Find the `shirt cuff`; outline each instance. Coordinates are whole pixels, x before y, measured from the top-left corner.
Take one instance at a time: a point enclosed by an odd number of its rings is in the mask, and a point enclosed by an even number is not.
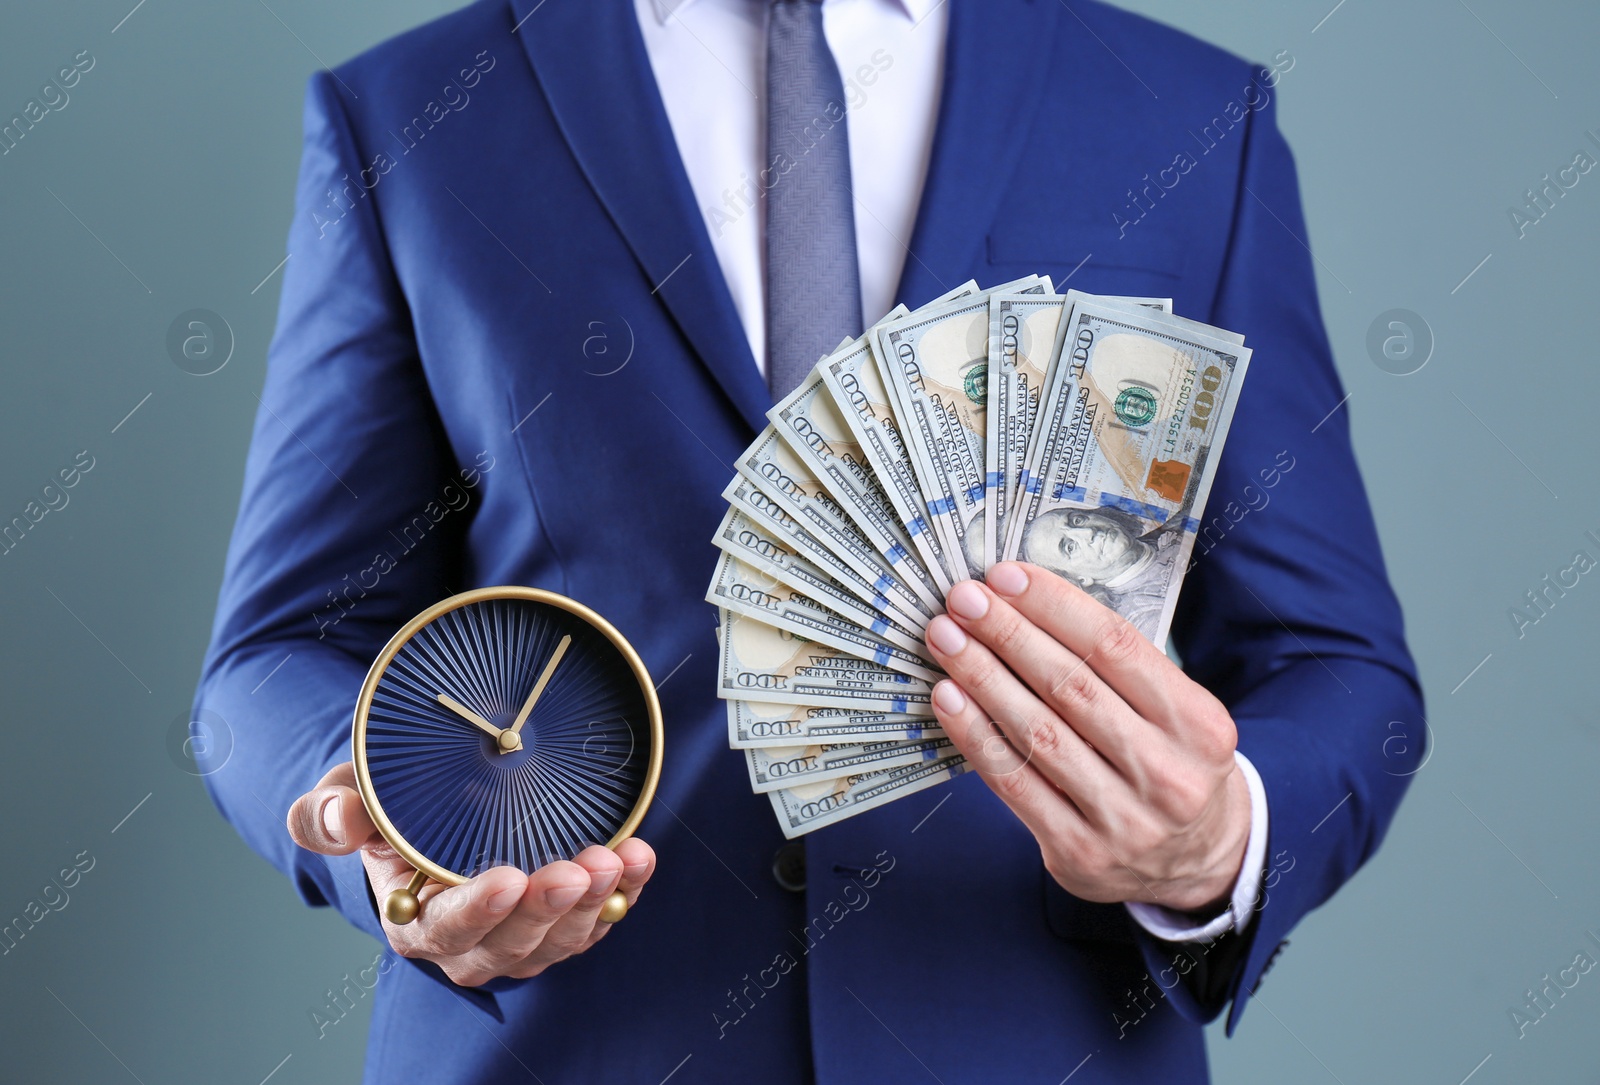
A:
[[[1125,906],[1134,920],[1155,938],[1171,942],[1192,942],[1211,941],[1231,931],[1244,932],[1250,924],[1260,900],[1268,838],[1268,812],[1264,786],[1258,772],[1247,758],[1236,750],[1234,757],[1247,783],[1251,805],[1251,825],[1243,864],[1227,907],[1219,914],[1202,924],[1196,925],[1195,915],[1144,902],[1127,902]]]

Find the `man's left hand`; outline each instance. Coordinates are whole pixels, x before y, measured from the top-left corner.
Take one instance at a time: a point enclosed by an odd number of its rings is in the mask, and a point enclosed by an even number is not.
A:
[[[1074,585],[1039,566],[1006,561],[988,571],[986,585],[967,580],[953,587],[947,600],[948,614],[929,623],[927,641],[935,660],[951,675],[934,689],[934,711],[956,747],[1037,838],[1046,869],[1067,891],[1082,899],[1103,902],[1143,901],[1185,912],[1219,911],[1228,901],[1243,862],[1251,826],[1250,790],[1234,758],[1236,727],[1225,707],[1121,617]]]

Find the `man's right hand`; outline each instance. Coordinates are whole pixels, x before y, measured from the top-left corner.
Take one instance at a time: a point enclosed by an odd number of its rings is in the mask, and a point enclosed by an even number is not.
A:
[[[611,925],[598,919],[600,907],[614,890],[621,888],[631,909],[656,866],[653,850],[641,840],[630,837],[613,850],[593,845],[571,861],[556,861],[530,874],[509,866],[494,867],[455,887],[429,882],[418,894],[422,911],[409,925],[394,925],[379,917],[391,945],[402,956],[434,961],[456,985],[476,986],[498,977],[527,978],[568,957],[585,951],[607,933]],[[378,834],[357,791],[353,764],[346,761],[329,772],[314,790],[296,800],[287,817],[288,831],[299,846],[323,855],[346,855],[359,849],[377,901],[409,882],[414,870]]]

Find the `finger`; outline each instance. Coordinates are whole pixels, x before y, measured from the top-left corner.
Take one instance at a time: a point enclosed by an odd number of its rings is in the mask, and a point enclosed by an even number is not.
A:
[[[630,838],[619,843],[614,850],[623,863],[623,872],[615,891],[622,892],[630,911],[640,897],[643,887],[653,874],[656,860],[653,850],[643,841],[636,838]],[[595,930],[587,944],[592,946],[613,924],[597,919]]]
[[[1101,901],[1160,899],[1112,845],[1108,826],[1124,821],[1130,807],[1123,805],[1109,813],[1085,808],[1055,786],[1037,766],[995,750],[997,732],[978,705],[948,678],[935,686],[932,697],[933,710],[951,740],[990,787],[1036,837],[1047,870],[1056,881],[1083,898]]]
[[[485,964],[498,973],[525,959],[540,945],[550,928],[571,910],[591,885],[590,872],[573,862],[562,860],[545,865],[528,876],[525,888],[513,911],[496,927],[483,938],[478,947]]]
[[[622,860],[612,850],[594,845],[580,853],[573,861],[589,873],[590,884],[576,903],[546,933],[540,945],[529,957],[526,963],[530,967],[542,967],[580,952],[589,944],[596,927],[600,907],[620,882],[623,868]]]
[[[622,865],[622,874],[614,890],[623,892],[630,909],[637,901],[643,886],[654,873],[655,857],[653,850],[641,840],[630,838],[616,845],[615,852]],[[562,934],[545,952],[539,953],[537,943],[525,950],[523,959],[509,966],[502,965],[499,970],[505,974],[521,977],[534,974],[566,955],[585,951],[601,938],[614,925],[600,920],[597,912],[588,936],[580,946],[570,951],[561,942]],[[585,868],[577,867],[581,874],[575,885],[580,895],[592,886],[591,876]],[[534,879],[530,877],[530,896],[534,891]],[[548,933],[548,927],[541,934],[540,943]],[[564,864],[570,870],[577,864]],[[482,949],[491,942],[487,938]],[[538,879],[543,870],[533,876]]]
[[[643,887],[653,875],[656,864],[656,856],[652,848],[643,840],[631,837],[617,844],[615,852],[623,864],[623,874],[618,888],[624,893],[630,906],[637,900]]]
[[[397,950],[407,956],[418,956],[437,961],[462,956],[475,949],[516,907],[526,892],[528,876],[516,868],[501,866],[490,869],[459,885],[426,890],[418,895],[423,904],[418,917],[411,924],[396,926],[385,921],[385,928]],[[491,976],[485,975],[475,982],[483,982]]]
[[[1067,580],[1037,566],[1018,562],[1003,562],[987,572],[985,581],[992,592],[1091,666],[1097,675],[1143,718],[1162,726],[1176,723],[1181,689],[1187,685],[1186,675],[1161,650],[1122,617]]]
[[[961,626],[989,647],[1036,695],[1092,747],[1126,775],[1135,768],[1140,753],[1148,750],[1149,739],[1161,737],[1082,659],[984,585],[970,580],[956,584],[947,597],[947,613]]]
[[[337,766],[324,776],[316,788],[297,799],[291,807],[286,820],[289,833],[296,844],[308,850],[327,855],[346,855],[358,849],[375,835],[375,828],[355,787],[356,781],[352,763],[346,762]]]
[[[1014,676],[986,645],[969,635],[947,614],[936,617],[928,626],[927,643],[937,662],[990,721],[997,725],[1021,756],[1088,813],[1116,794],[1117,778],[1109,765],[1065,722]]]
[[[1058,839],[1069,823],[1082,821],[1082,816],[1070,800],[1058,790],[1008,740],[977,703],[949,678],[936,684],[931,701],[936,716],[952,743],[977,773],[1040,841]]]

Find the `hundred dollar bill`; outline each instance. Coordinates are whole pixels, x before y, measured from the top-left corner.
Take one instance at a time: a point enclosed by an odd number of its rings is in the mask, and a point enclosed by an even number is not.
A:
[[[933,682],[944,673],[916,652],[890,644],[819,603],[724,552],[720,556],[705,598],[716,606],[751,617],[802,638],[839,649],[901,673]]]
[[[1047,386],[1062,312],[1077,300],[1097,297],[1071,289],[1064,295],[991,294],[989,301],[989,357],[984,535],[986,554],[997,556],[1003,554],[1010,514],[1015,507],[1041,392]],[[1102,299],[1171,312],[1171,298],[1106,297]]]
[[[1124,616],[1157,645],[1164,642],[1187,561],[1250,357],[1250,350],[1191,321],[1099,302],[1079,301],[1062,325],[1060,359],[1038,415],[1038,449],[1011,529],[1017,556],[1073,580]]]
[[[1105,307],[1129,310],[1149,309],[1163,312],[1170,328],[1189,330],[1239,346],[1245,342],[1242,335],[1173,314],[1170,310],[1171,299],[1136,298],[1088,294],[1070,289],[1066,296],[1065,320],[1059,320],[1040,398],[1041,406],[1054,395],[1070,395],[1072,373],[1064,373],[1059,387],[1054,380],[1062,353],[1072,354],[1066,345],[1073,307],[1080,302],[1091,302]],[[1036,412],[1033,427],[1015,497],[1008,511],[1005,532],[1001,536],[1001,559],[1016,559],[1021,549],[1021,519],[1018,514],[1038,491],[1041,482],[1034,473],[1044,452],[1043,445],[1051,437],[1060,437],[1055,431],[1042,435]],[[1057,409],[1065,401],[1056,401]]]
[[[859,349],[842,349],[820,361],[814,375],[821,378],[836,410],[845,423],[901,525],[942,594],[952,583],[947,570],[951,567],[928,520],[909,457],[901,439],[890,396],[879,368],[872,357],[873,341],[869,334]],[[937,305],[978,292],[976,281],[968,280],[931,304]]]
[[[982,576],[989,563],[984,546],[989,350],[989,292],[979,292],[877,327],[877,359],[882,366],[914,472],[954,580]],[[1007,285],[1008,293],[1050,294],[1048,278]]]
[[[952,752],[951,740],[942,737],[908,742],[887,741],[855,745],[815,745],[800,747],[754,748],[744,750],[754,793],[761,793],[939,759]]]
[[[863,601],[903,626],[921,631],[925,629],[929,618],[908,591],[900,591],[891,575],[872,581],[860,574],[791,517],[769,496],[742,475],[736,475],[721,496],[756,524],[776,536]]]
[[[1038,410],[1051,396],[1059,360],[1062,356],[1073,307],[1080,302],[1089,302],[1108,307],[1137,311],[1150,310],[1162,312],[1175,328],[1186,328],[1242,345],[1243,336],[1171,314],[1171,299],[1146,298],[1090,294],[1070,289],[1065,296],[1064,319],[1058,320],[1055,340],[1050,353],[1031,423],[1031,430],[1013,498],[1007,509],[1004,532],[999,535],[1001,558],[1014,558],[1019,541],[1019,523],[1017,513],[1029,499],[1028,494],[1037,490],[1037,479],[1030,474],[1041,454],[1045,438],[1041,437]],[[1072,376],[1064,374],[1062,380],[1069,383]]]
[[[908,551],[898,550],[893,554],[882,553],[851,522],[840,505],[827,491],[817,472],[780,439],[774,426],[766,426],[735,463],[736,469],[853,569],[874,584],[885,578],[910,595],[914,604],[928,620],[942,610],[940,598],[920,575],[922,569]]]
[[[836,580],[798,554],[778,537],[764,529],[736,507],[731,507],[719,526],[714,542],[722,550],[842,615],[882,639],[919,654],[924,647],[919,633],[903,626],[860,600]]]
[[[780,704],[742,700],[727,700],[727,708],[730,748],[774,748],[829,744],[861,744],[888,741],[917,741],[945,736],[932,715],[865,710],[847,707],[826,707]]]
[[[728,699],[758,698],[762,701],[899,713],[928,712],[931,684],[815,641],[808,641],[749,616],[720,608],[718,696]]]
[[[821,481],[862,534],[908,583],[920,584],[919,596],[941,599],[951,586],[940,565],[924,566],[916,546],[868,462],[861,445],[843,417],[817,370],[767,414],[782,441]],[[838,353],[869,350],[865,338],[851,343]]]
[[[785,836],[790,839],[848,818],[954,778],[967,770],[967,762],[959,755],[952,755],[939,760],[772,791],[768,794]]]
[[[949,565],[941,541],[934,532],[895,418],[891,397],[872,358],[870,343],[866,349],[844,351],[824,359],[817,370],[834,404],[852,434],[923,563],[924,569],[939,570],[936,582],[943,586],[950,584]]]

